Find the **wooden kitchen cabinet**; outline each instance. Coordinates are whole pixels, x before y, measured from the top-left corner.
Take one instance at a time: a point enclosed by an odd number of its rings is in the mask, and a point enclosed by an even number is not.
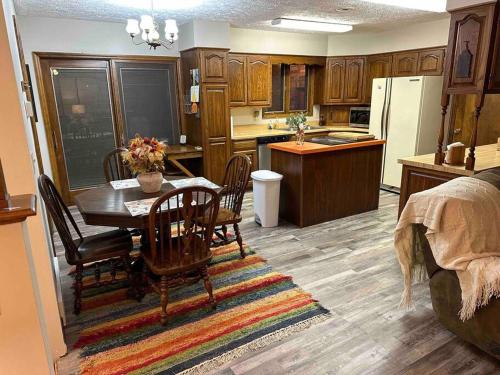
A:
[[[373,79],[380,78],[386,78],[391,76],[392,72],[392,64],[393,56],[390,54],[381,54],[379,55],[372,55],[367,57],[367,77],[366,81],[365,90],[366,102],[370,104],[372,89]]]
[[[225,171],[226,164],[229,158],[231,148],[230,133],[230,122],[228,84],[205,84],[202,89],[202,122],[204,137],[203,147],[204,149],[204,173],[207,178],[217,183],[222,183]]]
[[[346,58],[345,63],[344,93],[343,102],[351,104],[362,103],[364,98],[364,94],[363,90],[364,86],[365,66],[365,57],[355,57],[353,58]]]
[[[230,106],[257,106],[268,107],[271,105],[272,91],[272,71],[271,60],[269,56],[259,55],[250,55],[230,54],[228,59]]]
[[[251,139],[247,140],[232,140],[232,154],[235,155],[241,154],[245,155],[249,157],[251,162],[251,170],[252,172],[259,169],[258,165],[258,161],[257,144],[256,139]],[[251,186],[253,181],[250,179],[248,185]]]
[[[435,75],[442,75],[444,62],[445,50],[444,48],[437,48],[435,49],[428,49],[419,51],[418,55],[417,70],[417,75],[422,75],[426,76]]]
[[[245,55],[240,55],[230,54],[228,58],[228,74],[229,90],[230,106],[247,106],[247,64]]]
[[[392,73],[392,77],[398,77],[413,76],[417,75],[418,55],[420,54],[416,51],[409,51],[407,52],[399,52],[393,54]]]
[[[488,76],[487,71],[489,56],[492,50],[497,48],[490,46],[496,25],[495,18],[495,3],[455,11],[451,14],[449,38],[445,74],[445,85],[447,94],[481,94],[488,85]],[[493,73],[491,82],[500,82]],[[490,89],[495,86],[490,83]],[[495,68],[491,68],[494,73]]]
[[[326,70],[323,90],[323,102],[326,104],[335,104],[343,102],[344,94],[344,90],[345,68],[346,63],[345,58],[327,58],[325,70]]]
[[[200,50],[200,67],[201,81],[204,83],[227,83],[228,69],[227,64],[228,54],[226,50],[217,50],[212,49],[208,50]]]
[[[271,60],[269,56],[257,55],[249,55],[247,58],[247,85],[248,105],[253,106],[261,106],[268,107],[271,105],[272,75],[272,71]]]

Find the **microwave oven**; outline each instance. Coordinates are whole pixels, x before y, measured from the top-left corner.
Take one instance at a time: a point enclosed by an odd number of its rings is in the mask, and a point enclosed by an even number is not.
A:
[[[349,127],[358,128],[363,128],[368,129],[370,120],[370,107],[350,107]]]

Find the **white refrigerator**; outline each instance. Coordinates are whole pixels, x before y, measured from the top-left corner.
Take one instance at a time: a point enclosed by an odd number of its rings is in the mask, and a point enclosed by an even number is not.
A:
[[[443,76],[417,76],[413,77],[381,78],[373,80],[371,109],[369,131],[377,138],[386,140],[384,151],[382,171],[382,186],[394,191],[400,188],[402,172],[402,166],[398,163],[398,159],[411,156],[434,153],[436,148],[441,119],[441,108],[440,104],[443,80]]]

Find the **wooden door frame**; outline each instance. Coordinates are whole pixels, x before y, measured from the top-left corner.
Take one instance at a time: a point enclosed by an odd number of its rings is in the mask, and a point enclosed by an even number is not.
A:
[[[66,53],[40,52],[33,52],[33,59],[35,70],[41,109],[45,129],[52,174],[56,185],[66,203],[72,203],[72,194],[79,193],[87,189],[74,190],[71,194],[69,188],[69,183],[66,170],[60,171],[60,162],[55,151],[55,143],[53,138],[54,130],[59,128],[59,123],[57,118],[53,117],[57,114],[51,113],[49,105],[49,95],[51,95],[53,89],[47,86],[45,81],[44,62],[53,60],[96,61],[102,61],[107,63],[111,111],[113,118],[116,145],[121,145],[122,140],[119,132],[123,132],[123,118],[121,115],[120,97],[116,79],[116,73],[113,62],[116,61],[159,63],[172,62],[176,62],[176,81],[178,118],[181,134],[185,134],[185,120],[183,114],[183,99],[180,57],[162,56],[132,55],[109,55]],[[57,139],[58,143],[62,146],[62,139]]]

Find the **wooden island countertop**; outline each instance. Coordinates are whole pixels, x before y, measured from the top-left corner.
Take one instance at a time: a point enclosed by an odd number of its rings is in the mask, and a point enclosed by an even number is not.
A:
[[[383,147],[385,141],[377,140],[372,140],[331,146],[307,142],[301,146],[293,142],[281,142],[267,145],[271,150],[271,170],[283,175],[280,190],[280,206],[279,211],[280,217],[291,223],[303,227],[316,224],[373,210],[378,209]]]
[[[357,142],[335,145],[326,145],[308,142],[306,142],[302,145],[297,145],[295,141],[284,142],[268,144],[268,148],[281,151],[288,152],[300,155],[304,155],[320,153],[327,152],[333,152],[337,151],[357,148],[382,145],[386,142],[383,140],[371,140],[369,141],[365,141]]]

